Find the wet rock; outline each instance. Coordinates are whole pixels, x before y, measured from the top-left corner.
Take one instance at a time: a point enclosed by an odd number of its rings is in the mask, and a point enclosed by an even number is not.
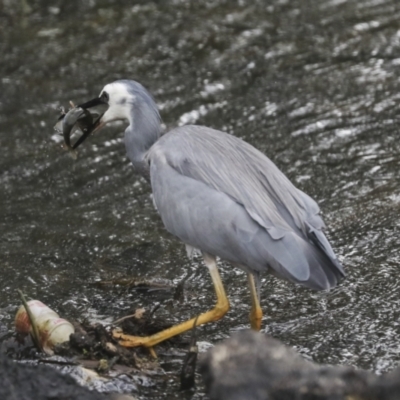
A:
[[[305,399],[344,400],[354,399],[361,400],[391,400],[400,399],[400,369],[382,376],[378,376],[368,371],[358,370],[351,367],[318,365],[304,359],[292,349],[282,344],[277,340],[253,331],[245,331],[237,334],[209,351],[201,363],[201,370],[209,396],[213,400],[263,400],[267,399],[280,400],[294,399],[301,400]]]
[[[14,362],[0,353],[0,399],[5,400],[17,399],[20,400],[48,400],[52,399],[73,400],[109,400],[128,399],[133,400],[133,397],[116,394],[114,395],[107,395],[95,392],[83,387],[79,386],[72,377],[65,375],[50,367],[41,365],[35,366],[29,366]]]

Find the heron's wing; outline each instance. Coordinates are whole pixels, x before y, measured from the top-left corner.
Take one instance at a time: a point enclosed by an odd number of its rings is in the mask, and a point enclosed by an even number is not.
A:
[[[323,232],[324,223],[319,215],[319,208],[315,201],[295,187],[277,167],[262,153],[249,144],[234,136],[208,128],[199,126],[185,126],[173,130],[162,137],[150,150],[150,158],[155,155],[164,158],[166,162],[180,174],[202,182],[216,190],[224,193],[243,206],[254,221],[266,229],[273,240],[280,240],[290,233],[295,233],[304,239],[307,238],[319,247],[335,262],[336,258]]]
[[[340,272],[334,267],[326,254],[303,238],[293,232],[288,232],[280,239],[273,239],[263,227],[253,220],[243,206],[224,193],[216,190],[203,182],[181,174],[168,164],[164,156],[153,154],[150,167],[151,183],[153,190],[153,199],[167,230],[179,238],[185,243],[238,265],[248,272],[254,273],[269,270],[278,276],[314,289],[328,289],[334,287],[341,277]]]
[[[278,239],[294,227],[306,233],[306,222],[317,229],[323,228],[323,222],[318,215],[319,211],[318,205],[309,197],[297,189],[275,165],[272,161],[252,146],[238,138],[222,132],[199,126],[185,126],[171,131],[158,141],[151,151],[163,154],[169,164],[181,174],[203,182],[215,189],[228,195],[237,202],[243,205],[251,217],[268,231],[273,238]]]

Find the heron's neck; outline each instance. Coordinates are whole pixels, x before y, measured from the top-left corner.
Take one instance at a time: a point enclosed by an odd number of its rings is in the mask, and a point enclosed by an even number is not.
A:
[[[125,132],[125,144],[128,157],[137,171],[141,174],[147,177],[149,173],[147,164],[145,161],[145,154],[150,148],[160,137],[161,129],[160,118],[157,109],[149,108],[145,103],[143,105],[135,108],[132,112],[129,125]]]

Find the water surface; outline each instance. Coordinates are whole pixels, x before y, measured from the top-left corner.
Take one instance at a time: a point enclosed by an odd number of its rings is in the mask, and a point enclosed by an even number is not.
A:
[[[331,293],[317,293],[268,277],[263,278],[262,306],[265,312],[263,330],[318,362],[351,365],[381,372],[393,369],[399,362],[400,281],[399,266],[400,152],[398,126],[400,59],[400,4],[393,0],[314,0],[230,1],[174,1],[134,2],[128,6],[124,1],[56,2],[49,8],[40,0],[27,2],[25,8],[7,3],[0,7],[1,88],[0,95],[0,252],[2,259],[0,310],[2,333],[12,329],[13,315],[19,303],[16,288],[50,305],[66,317],[111,320],[133,308],[163,301],[157,315],[180,322],[213,306],[214,296],[209,276],[199,260],[188,261],[183,246],[165,231],[152,203],[150,189],[128,163],[122,139],[123,125],[114,125],[82,145],[76,162],[63,150],[52,129],[60,106],[67,106],[69,99],[79,103],[97,95],[105,84],[121,77],[140,80],[156,97],[167,130],[179,124],[194,123],[221,129],[247,140],[267,154],[297,186],[317,200],[323,210],[329,237],[349,276]],[[199,339],[213,343],[248,325],[249,297],[244,273],[222,264],[221,272],[233,307],[223,321],[200,328]],[[176,283],[189,274],[184,302],[175,302],[168,294],[161,299],[119,287],[104,289],[92,285],[95,281],[127,276],[168,279]],[[138,386],[137,396],[146,398],[176,398],[182,355],[171,352],[159,358],[167,374],[154,379],[154,386]],[[203,390],[201,383],[197,392],[187,396],[201,399]]]

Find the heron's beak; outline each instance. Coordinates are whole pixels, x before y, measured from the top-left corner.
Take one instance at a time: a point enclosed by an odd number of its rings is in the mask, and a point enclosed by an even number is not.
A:
[[[98,116],[93,123],[76,142],[73,146],[73,149],[75,149],[81,144],[92,134],[100,130],[106,123],[102,118],[106,111],[108,107],[108,103],[102,97],[97,97],[85,103],[76,106],[86,110],[88,110],[91,114],[95,113],[99,115]]]
[[[85,109],[87,109],[95,107],[101,105],[107,104],[107,102],[101,97],[97,97],[95,98],[77,106],[78,107]]]

